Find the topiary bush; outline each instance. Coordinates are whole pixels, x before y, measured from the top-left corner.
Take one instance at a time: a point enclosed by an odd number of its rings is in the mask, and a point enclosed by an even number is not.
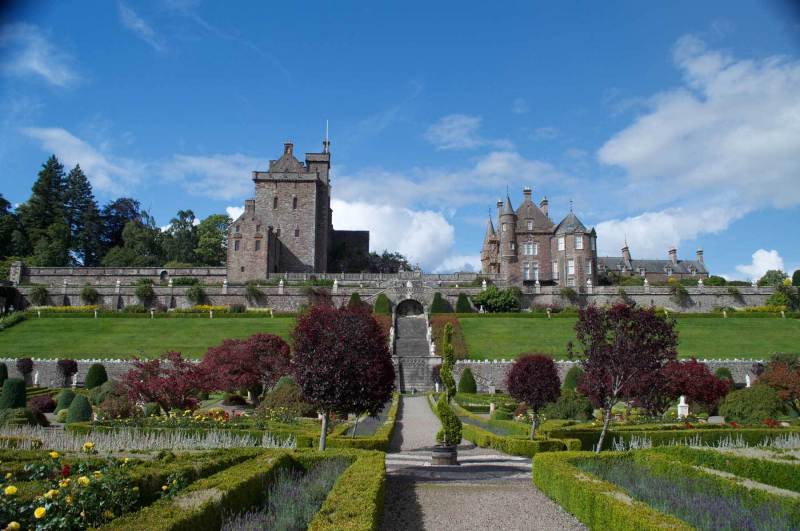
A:
[[[29,375],[33,370],[34,364],[31,358],[21,358],[16,361],[16,367],[19,372],[24,376]]]
[[[579,393],[573,389],[562,389],[561,395],[557,401],[546,406],[542,411],[542,415],[548,419],[562,419],[586,421],[592,418],[594,409],[589,399]]]
[[[43,306],[47,305],[49,299],[49,295],[48,291],[46,287],[42,285],[37,285],[32,287],[30,291],[28,296],[32,303],[36,306]]]
[[[766,385],[756,384],[751,387],[732,392],[726,396],[719,409],[719,413],[727,419],[746,424],[760,424],[766,419],[772,419],[785,413],[785,407],[776,390]]]
[[[155,291],[150,283],[141,283],[136,287],[135,291],[135,295],[144,306],[150,306],[155,299]]]
[[[186,290],[186,297],[191,303],[195,305],[202,304],[206,299],[206,295],[204,290],[199,285],[195,285],[190,287]]]
[[[358,292],[353,292],[350,297],[347,304],[347,308],[352,309],[359,309],[364,305]]]
[[[85,387],[91,390],[103,384],[108,381],[107,371],[102,363],[94,363],[89,368],[86,375],[85,383]]]
[[[91,389],[89,394],[90,402],[94,405],[98,405],[108,398],[110,396],[114,394],[122,394],[123,390],[118,389],[119,385],[112,381],[107,381],[102,384]]]
[[[56,411],[60,411],[66,409],[70,406],[76,395],[72,390],[67,388],[62,390],[58,395],[57,400]]]
[[[391,302],[387,296],[383,293],[380,293],[377,297],[374,305],[373,312],[377,314],[390,315],[392,314]]]
[[[452,313],[452,307],[448,301],[444,298],[440,292],[435,292],[430,308],[430,313],[434,314],[437,313]]]
[[[8,368],[6,364],[4,363],[0,363],[0,387],[8,378]]]
[[[87,397],[83,395],[76,395],[74,398],[68,408],[67,419],[66,418],[67,423],[84,422],[92,420],[92,407]]]
[[[465,293],[459,293],[458,298],[456,304],[456,313],[472,313],[473,309],[468,297]]]
[[[98,291],[93,287],[87,284],[82,288],[80,296],[82,301],[86,304],[93,305],[98,302],[100,297]]]
[[[577,365],[573,365],[567,372],[564,378],[562,385],[562,390],[576,390],[578,383],[580,379],[583,374],[583,370]]]
[[[0,395],[0,409],[26,408],[26,387],[24,379],[14,378],[8,378],[3,384],[2,391],[2,395]]]
[[[436,411],[441,423],[441,429],[436,433],[436,441],[446,446],[455,446],[461,443],[462,435],[462,425],[461,421],[458,417],[452,410],[448,402],[446,395],[442,393],[436,405]]]
[[[458,384],[458,393],[468,393],[473,394],[477,392],[477,385],[471,370],[469,367],[468,367],[463,370],[460,378]]]

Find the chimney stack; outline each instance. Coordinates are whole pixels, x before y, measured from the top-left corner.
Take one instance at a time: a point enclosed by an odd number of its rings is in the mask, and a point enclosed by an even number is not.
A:
[[[245,200],[244,207],[245,205],[245,212],[251,214],[255,212],[255,200],[253,199],[247,199],[249,200]]]
[[[326,139],[326,140],[323,141],[323,153],[329,153],[330,149],[330,141]]]
[[[697,258],[697,262],[701,263],[699,264],[704,264],[703,251],[701,248],[698,248],[696,254]]]
[[[523,188],[523,192],[524,198],[526,201],[530,201],[532,197],[532,189],[527,186]]]
[[[549,217],[549,211],[548,204],[549,206],[548,200],[546,196],[544,196],[540,203],[540,208],[544,214],[545,216]]]
[[[498,218],[498,222],[499,222],[502,211],[503,203],[502,199],[498,198],[496,205],[497,209]]]
[[[290,154],[290,156],[293,152],[293,144],[291,141],[287,141],[284,145],[284,154]]]
[[[632,269],[631,256],[627,242],[626,242],[624,246],[621,250],[624,264],[626,269]]]
[[[669,250],[669,257],[673,265],[677,265],[678,261],[677,255],[677,251],[675,247],[671,247]]]

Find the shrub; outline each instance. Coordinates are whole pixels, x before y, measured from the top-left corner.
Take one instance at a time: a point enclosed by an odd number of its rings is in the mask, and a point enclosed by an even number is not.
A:
[[[364,304],[358,292],[353,292],[350,297],[347,304],[347,308],[352,309],[358,309],[363,308]]]
[[[724,286],[728,283],[724,277],[712,275],[703,281],[706,286]]]
[[[681,307],[688,306],[691,300],[688,291],[685,286],[684,286],[678,282],[670,282],[670,286],[671,300]]]
[[[374,313],[378,314],[391,315],[392,311],[391,306],[391,302],[387,296],[383,293],[380,293],[377,297],[373,309]]]
[[[9,414],[6,419],[6,422],[11,425],[20,426],[24,425],[33,426],[40,426],[45,427],[49,425],[49,423],[43,414],[30,408],[24,407],[18,407],[20,408],[8,409]]]
[[[153,287],[148,283],[140,283],[135,290],[135,295],[144,306],[148,306],[154,301],[155,297],[155,293]]]
[[[530,439],[534,439],[537,422],[537,417],[542,408],[558,399],[560,395],[560,381],[556,367],[551,357],[544,355],[535,354],[522,356],[514,362],[506,377],[506,386],[510,395],[515,399],[526,404],[533,411],[530,435]]]
[[[430,308],[430,313],[452,313],[452,307],[448,301],[444,298],[440,292],[435,292]]]
[[[265,300],[265,293],[255,284],[251,283],[247,283],[245,289],[245,296],[248,302],[258,304]]]
[[[67,388],[62,390],[58,395],[57,400],[56,411],[64,410],[68,408],[76,396],[73,390]]]
[[[57,362],[57,369],[60,376],[62,376],[64,382],[64,386],[68,386],[70,378],[78,372],[78,365],[76,361],[71,359],[59,359]]]
[[[22,408],[26,407],[26,388],[24,379],[14,378],[8,378],[3,384],[2,391],[2,395],[0,395],[0,409],[5,409]]]
[[[172,286],[192,286],[197,285],[200,283],[199,279],[192,277],[178,277],[173,279]]]
[[[186,297],[191,303],[196,305],[204,302],[206,298],[205,291],[198,285],[193,285],[186,290]]]
[[[98,291],[93,287],[87,284],[82,288],[81,292],[80,297],[84,304],[90,305],[94,305],[98,302],[100,297]]]
[[[91,389],[89,394],[90,402],[94,405],[98,405],[108,398],[110,396],[114,394],[120,394],[126,391],[112,381],[108,381]]]
[[[97,409],[98,418],[104,420],[109,420],[135,417],[141,415],[141,409],[136,406],[125,394],[111,394],[104,399],[99,405]]]
[[[146,313],[147,309],[144,305],[140,304],[135,304],[126,306],[122,309],[122,313]]]
[[[305,399],[300,388],[291,377],[283,377],[272,390],[265,394],[257,409],[257,414],[264,416],[270,411],[281,408],[291,417],[311,417],[316,416],[316,408]]]
[[[456,313],[473,313],[473,308],[469,300],[468,296],[464,293],[459,293],[458,296],[456,306]]]
[[[458,384],[458,393],[469,393],[473,394],[477,392],[477,386],[471,370],[469,367],[468,367],[463,370],[460,378]]]
[[[744,303],[744,299],[741,293],[737,287],[733,285],[728,285],[727,290],[728,294],[732,297],[738,302],[742,304]]]
[[[493,284],[472,298],[473,304],[477,307],[483,307],[484,310],[490,312],[514,312],[519,311],[520,305],[521,290],[515,287],[499,290]]]
[[[448,402],[447,396],[444,392],[440,397],[436,405],[436,411],[441,423],[441,429],[436,433],[436,441],[446,446],[454,446],[460,444],[462,437],[462,425],[461,421],[458,417],[452,410]]]
[[[576,390],[581,377],[583,375],[583,371],[579,365],[573,365],[567,372],[563,381],[562,386],[562,390]]]
[[[241,304],[232,304],[228,306],[227,311],[228,313],[232,313],[237,314],[246,312],[246,306]]]
[[[87,397],[83,395],[77,395],[72,401],[68,408],[67,419],[67,423],[84,422],[92,420],[92,408]]]
[[[236,393],[225,393],[222,403],[227,406],[243,406],[247,405],[246,399],[242,396]]]
[[[56,405],[55,401],[48,395],[39,395],[41,396],[36,396],[30,399],[28,406],[32,409],[41,413],[51,413],[55,411]]]
[[[16,361],[16,367],[19,372],[24,376],[31,374],[33,370],[34,364],[31,358],[21,358]]]
[[[548,405],[542,410],[542,415],[547,419],[564,419],[586,421],[592,418],[592,414],[594,409],[589,399],[573,390],[564,388],[556,402]]]
[[[3,362],[4,363],[0,363],[0,387],[8,378],[8,369],[7,365]]]
[[[566,300],[573,304],[577,303],[578,299],[578,294],[574,288],[568,287],[562,287],[559,291],[561,297]]]
[[[733,382],[733,378],[730,370],[726,367],[721,367],[717,369],[714,373],[716,377],[722,380],[728,380],[729,382]]]
[[[42,285],[37,285],[32,287],[29,293],[29,298],[34,305],[39,306],[44,306],[48,304],[49,295],[48,291],[46,287]]]
[[[781,285],[786,278],[788,278],[786,274],[781,270],[769,270],[758,280],[757,285],[760,286],[776,286]]]
[[[103,384],[108,381],[108,378],[106,370],[103,364],[99,363],[93,363],[87,371],[85,382],[85,387],[90,390]]]
[[[772,418],[784,414],[784,405],[777,393],[774,389],[766,385],[757,385],[730,393],[719,407],[719,413],[727,419],[746,424],[757,424],[768,418]]]

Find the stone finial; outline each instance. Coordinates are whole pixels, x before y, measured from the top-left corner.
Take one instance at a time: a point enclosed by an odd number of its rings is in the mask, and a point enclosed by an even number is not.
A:
[[[677,253],[677,249],[675,247],[671,247],[668,252],[670,261],[673,265],[677,265],[678,261]]]
[[[677,418],[684,418],[688,417],[689,413],[689,407],[686,401],[686,397],[682,394],[679,399],[679,403],[677,407]]]
[[[487,284],[486,279],[483,279],[481,285],[482,291],[485,291],[487,288]]]

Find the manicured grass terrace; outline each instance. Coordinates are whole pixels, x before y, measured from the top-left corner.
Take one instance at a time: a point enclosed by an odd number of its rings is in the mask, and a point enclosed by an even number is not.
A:
[[[797,352],[800,344],[800,320],[779,317],[749,318],[693,317],[677,317],[677,327],[679,334],[679,356],[684,357],[733,359],[738,358],[764,359],[776,352]],[[459,319],[470,357],[474,359],[511,359],[524,352],[539,352],[552,354],[558,359],[565,359],[567,354],[567,343],[575,340],[574,328],[577,317],[536,318],[468,317]]]
[[[199,318],[165,319],[127,318],[83,318],[33,317],[0,333],[0,357],[75,358],[103,358],[154,357],[168,350],[180,351],[186,357],[201,357],[210,346],[216,345],[226,338],[245,338],[256,333],[272,333],[288,340],[295,325],[295,319],[290,317],[224,318],[213,319]]]

